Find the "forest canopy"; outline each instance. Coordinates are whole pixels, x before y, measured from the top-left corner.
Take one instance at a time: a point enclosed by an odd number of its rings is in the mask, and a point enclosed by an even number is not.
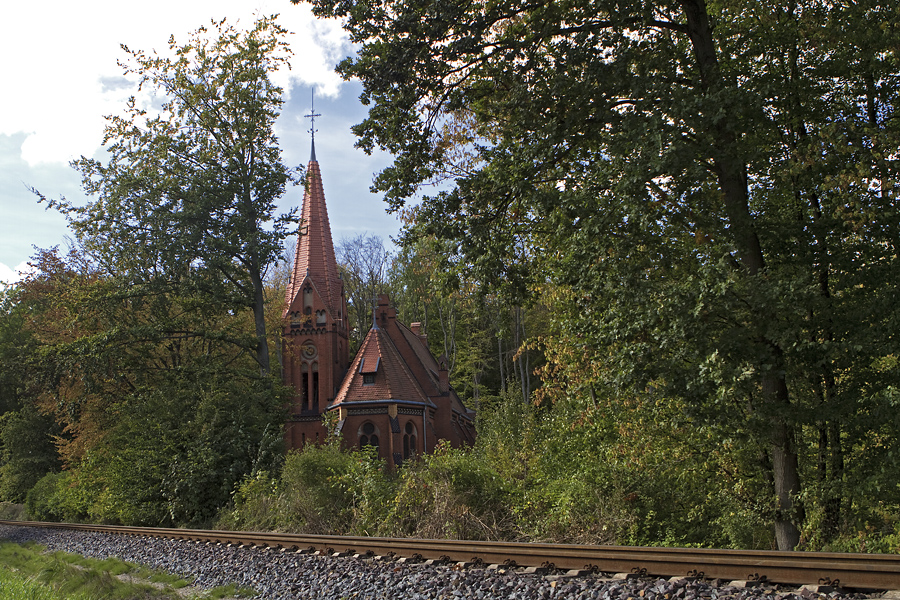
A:
[[[831,537],[852,511],[853,497],[865,488],[898,492],[895,478],[883,479],[897,452],[896,391],[898,254],[898,8],[880,2],[754,2],[482,1],[423,2],[309,0],[318,15],[340,18],[360,50],[338,66],[344,77],[362,80],[369,117],[354,128],[362,149],[386,148],[396,159],[374,182],[392,208],[410,214],[404,241],[439,239],[452,253],[451,264],[486,293],[550,306],[551,335],[546,337],[545,397],[661,397],[681,406],[677,416],[693,428],[715,431],[720,449],[737,446],[769,509],[779,549],[795,548],[811,518]],[[426,184],[449,181],[449,189],[428,196]]]

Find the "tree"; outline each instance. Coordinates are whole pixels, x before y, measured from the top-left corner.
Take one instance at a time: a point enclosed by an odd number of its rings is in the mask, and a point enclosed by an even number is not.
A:
[[[343,275],[348,297],[349,310],[353,318],[350,329],[353,338],[352,351],[358,348],[370,328],[372,320],[372,313],[378,294],[387,293],[387,275],[391,260],[391,253],[379,236],[359,234],[351,238],[342,238],[336,249],[337,259]]]
[[[897,371],[868,368],[900,352],[891,334],[899,314],[889,301],[898,291],[897,147],[900,139],[895,16],[892,9],[872,0],[851,4],[806,0],[791,3],[678,1],[625,4],[603,0],[475,3],[311,0],[318,15],[342,18],[360,52],[340,65],[342,75],[361,79],[370,115],[355,128],[361,148],[383,147],[397,158],[375,181],[393,209],[400,209],[422,184],[451,173],[456,185],[423,201],[408,237],[434,235],[453,244],[467,269],[484,285],[534,293],[560,290],[552,315],[572,344],[603,362],[596,381],[578,382],[583,391],[598,383],[643,394],[650,386],[678,399],[697,426],[716,428],[724,440],[736,430],[765,449],[759,462],[769,473],[773,502],[770,513],[779,549],[796,548],[805,516],[801,479],[809,474],[807,447],[818,447],[820,476],[845,486],[847,446],[857,444],[861,402],[886,407]],[[821,496],[814,499],[834,514],[837,505]]]
[[[68,507],[65,517],[135,524],[207,524],[228,500],[236,483],[251,471],[276,468],[281,456],[284,391],[277,383],[259,376],[258,364],[247,348],[233,342],[253,327],[250,313],[227,314],[218,303],[199,303],[194,296],[180,296],[173,290],[152,295],[144,288],[129,287],[126,280],[100,273],[77,247],[63,258],[54,251],[41,252],[33,262],[34,270],[18,287],[18,309],[27,317],[25,326],[37,346],[29,363],[29,401],[57,422],[55,441],[67,472],[64,486],[42,487],[31,493],[33,502],[53,500],[42,495],[51,494]],[[22,410],[3,419],[0,437],[6,446],[0,471],[0,485],[12,485],[48,463],[35,461],[46,453],[36,440],[46,440],[37,415]],[[28,440],[22,453],[10,440]]]
[[[40,415],[33,404],[27,404],[18,411],[0,414],[0,441],[2,441],[2,455],[0,455],[0,498],[8,502],[22,503],[27,493],[39,479],[48,473],[57,471],[59,467],[57,453],[51,436],[58,433],[52,421],[44,416]]]
[[[298,182],[298,170],[284,166],[273,127],[282,105],[282,89],[271,82],[270,73],[286,65],[290,52],[284,36],[287,32],[271,17],[260,18],[249,31],[239,31],[221,21],[197,30],[184,46],[169,38],[171,58],[124,47],[130,61],[122,65],[126,74],[137,76],[141,86],[149,86],[163,98],[159,114],[151,114],[131,98],[124,116],[110,116],[103,140],[109,162],[83,157],[72,164],[82,173],[84,191],[98,198],[79,208],[63,200],[50,202],[67,215],[77,237],[104,271],[126,279],[130,284],[180,288],[205,301],[214,301],[235,311],[252,310],[255,334],[252,346],[263,377],[271,371],[265,319],[265,270],[278,256],[294,214],[275,216],[275,203],[288,185]]]
[[[12,286],[0,290],[0,500],[21,503],[29,489],[46,473],[58,469],[57,453],[51,437],[59,432],[51,420],[39,414],[35,405],[38,388],[36,377],[41,359],[36,338],[27,326],[32,307],[21,301],[22,291],[21,286]]]

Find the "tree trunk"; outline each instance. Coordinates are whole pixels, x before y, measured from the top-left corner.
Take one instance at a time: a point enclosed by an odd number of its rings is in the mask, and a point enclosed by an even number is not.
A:
[[[258,260],[255,256],[251,261],[250,274],[253,290],[253,309],[255,328],[255,332],[257,340],[256,349],[260,372],[263,377],[267,377],[271,373],[268,343],[266,332],[264,286]]]
[[[773,469],[773,478],[776,500],[775,534],[778,550],[794,550],[800,541],[800,532],[795,524],[795,520],[799,522],[803,520],[802,507],[794,504],[794,498],[801,492],[797,452],[795,448],[793,431],[782,417],[773,417],[772,422],[771,447],[770,449]],[[763,379],[763,391],[768,401],[786,405],[789,403],[788,391],[783,377],[769,376]]]
[[[765,370],[760,382],[764,401],[773,409],[770,451],[772,457],[774,490],[777,502],[775,533],[779,550],[793,550],[799,542],[799,531],[793,521],[796,511],[793,500],[800,491],[799,469],[793,430],[783,417],[778,415],[791,403],[780,358],[781,350],[773,340],[761,339],[762,343],[770,348],[776,363]],[[739,157],[739,141],[728,123],[736,121],[736,116],[727,104],[723,109],[718,122],[709,124],[712,137],[711,152],[714,172],[718,181],[741,267],[751,277],[763,276],[765,269],[764,257],[750,209],[745,165]],[[726,84],[721,77],[715,44],[704,0],[682,0],[681,4],[686,18],[686,27],[698,66],[703,94],[717,94]],[[760,331],[775,316],[768,313],[766,307],[756,307],[752,318]]]

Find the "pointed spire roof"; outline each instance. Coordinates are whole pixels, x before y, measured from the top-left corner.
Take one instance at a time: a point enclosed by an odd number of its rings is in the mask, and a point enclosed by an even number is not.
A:
[[[301,213],[300,233],[290,283],[286,292],[288,306],[295,299],[307,274],[315,285],[317,291],[334,319],[338,318],[337,310],[342,306],[341,294],[343,287],[336,260],[321,175],[313,147],[313,154],[307,168],[305,189]]]

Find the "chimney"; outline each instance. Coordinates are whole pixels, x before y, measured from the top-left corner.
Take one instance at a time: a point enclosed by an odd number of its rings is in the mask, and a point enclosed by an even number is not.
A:
[[[386,294],[379,294],[377,299],[378,303],[378,311],[380,314],[382,323],[386,324],[388,320],[392,320],[396,319],[397,310],[390,304],[389,296]]]
[[[426,349],[428,348],[427,338],[427,334],[425,333],[421,322],[411,323],[410,328],[414,334],[415,334]]]

